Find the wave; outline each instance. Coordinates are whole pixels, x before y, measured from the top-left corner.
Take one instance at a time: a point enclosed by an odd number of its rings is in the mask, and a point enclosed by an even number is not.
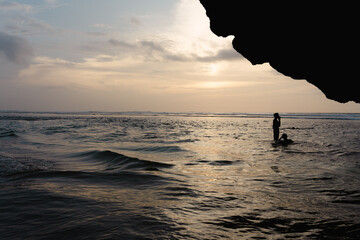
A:
[[[37,171],[29,172],[25,172],[11,175],[13,180],[22,179],[22,180],[27,179],[68,179],[78,180],[82,182],[87,182],[93,184],[107,184],[126,187],[135,188],[139,187],[159,185],[167,183],[174,180],[173,179],[148,173],[138,172],[123,171],[119,172],[111,172],[113,171],[105,172],[76,171],[72,171],[58,170],[55,169],[51,170]]]
[[[91,151],[74,155],[74,157],[78,157],[95,160],[99,162],[99,164],[104,165],[106,171],[112,171],[133,170],[156,171],[162,168],[170,168],[174,166],[171,164],[162,163],[145,160],[140,159],[131,157],[118,153],[107,150],[103,151]]]
[[[140,147],[132,149],[130,149],[134,151],[151,152],[163,152],[170,153],[186,151],[184,150],[178,146],[150,146],[148,147]]]
[[[287,238],[286,235],[289,236],[293,239],[304,239],[304,235],[306,239],[358,239],[359,235],[359,228],[360,224],[347,222],[335,218],[333,219],[328,219],[320,221],[316,221],[315,219],[296,219],[285,216],[264,218],[256,214],[246,214],[244,215],[237,215],[221,218],[214,221],[206,221],[205,223],[228,229],[241,229],[245,236],[249,236],[251,233],[255,233],[260,238],[267,238],[269,233],[285,235],[281,238]]]
[[[0,120],[13,120],[30,121],[44,121],[48,120],[63,119],[63,117],[45,116],[41,114],[37,114],[39,115],[4,115],[0,116]]]
[[[44,129],[43,132],[46,135],[50,135],[60,133],[66,133],[73,132],[78,129],[90,127],[89,126],[88,124],[67,124],[69,125],[55,126],[50,126]]]
[[[0,176],[5,177],[3,176],[7,176],[19,174],[28,173],[41,171],[49,169],[52,165],[50,162],[44,160],[32,158],[30,157],[12,157],[0,155]]]
[[[91,151],[68,155],[67,158],[75,158],[89,165],[93,165],[95,160],[95,165],[100,167],[95,170],[88,170],[87,168],[74,170],[63,169],[48,165],[40,160],[32,159],[16,159],[4,157],[0,155],[0,177],[5,177],[9,180],[37,179],[41,178],[46,179],[52,179],[56,178],[80,180],[95,184],[109,184],[126,186],[133,188],[157,184],[161,184],[172,181],[174,179],[167,177],[152,173],[155,171],[159,171],[163,168],[170,168],[174,165],[144,160],[143,160],[107,150],[104,151]]]
[[[214,161],[209,163],[210,165],[219,166],[223,166],[232,165],[233,163],[233,161],[223,160],[216,160],[218,161]]]
[[[5,137],[15,137],[17,136],[13,130],[4,128],[0,128],[0,138]]]

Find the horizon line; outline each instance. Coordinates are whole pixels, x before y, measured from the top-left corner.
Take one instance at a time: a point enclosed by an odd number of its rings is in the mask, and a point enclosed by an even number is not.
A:
[[[136,110],[114,111],[104,111],[94,110],[72,111],[56,111],[50,110],[52,111],[40,110],[33,111],[25,110],[1,110],[0,108],[0,113],[67,113],[71,114],[78,113],[93,113],[122,114],[126,113],[141,114],[147,114],[145,113],[154,114],[203,114],[226,115],[238,115],[242,114],[251,115],[257,115],[272,114],[275,112],[209,112],[203,111],[205,112],[197,111],[162,111],[140,110]],[[279,111],[279,113],[284,114],[360,114],[360,112],[309,112],[288,112],[284,111],[284,112]]]

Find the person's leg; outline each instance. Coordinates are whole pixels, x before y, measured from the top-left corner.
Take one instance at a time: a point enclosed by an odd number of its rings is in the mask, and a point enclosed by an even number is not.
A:
[[[274,129],[274,141],[278,141],[279,137],[279,129]]]

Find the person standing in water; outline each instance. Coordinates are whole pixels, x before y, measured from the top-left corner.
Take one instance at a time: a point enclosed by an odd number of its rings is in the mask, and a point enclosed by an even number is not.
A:
[[[281,122],[280,118],[279,113],[274,113],[273,125],[273,129],[274,141],[278,141],[279,137],[279,128],[281,124]]]

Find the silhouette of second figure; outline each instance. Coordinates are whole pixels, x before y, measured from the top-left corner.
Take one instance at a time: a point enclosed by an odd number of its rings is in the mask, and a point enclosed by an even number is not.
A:
[[[288,138],[287,134],[283,133],[278,142],[284,146],[288,146],[286,145],[293,143],[293,140],[289,139]]]
[[[281,119],[279,113],[274,113],[273,125],[273,129],[274,141],[278,141],[279,137],[279,128],[281,124]]]

